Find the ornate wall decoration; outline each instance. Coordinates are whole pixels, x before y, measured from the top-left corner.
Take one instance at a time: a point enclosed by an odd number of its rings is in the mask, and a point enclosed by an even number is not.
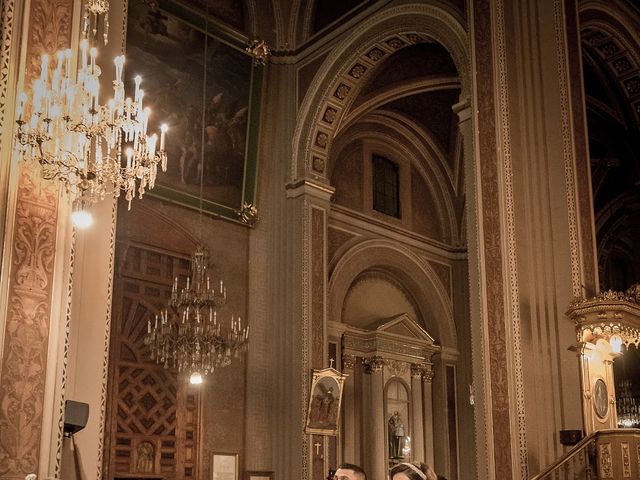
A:
[[[511,435],[506,343],[505,315],[503,303],[505,288],[502,278],[503,264],[500,235],[496,233],[501,231],[499,212],[500,208],[499,178],[496,145],[496,106],[494,102],[494,70],[492,20],[491,6],[489,0],[474,0],[475,49],[477,53],[477,90],[476,94],[478,115],[477,128],[478,147],[480,163],[481,200],[484,214],[480,220],[483,225],[482,231],[484,235],[481,241],[484,260],[484,282],[486,289],[487,329],[492,341],[487,346],[489,361],[489,385],[490,391],[493,435],[490,441],[488,452],[493,454],[496,478],[512,478]]]
[[[0,386],[0,430],[2,434],[0,445],[0,477],[24,475],[38,470],[38,462],[46,375],[53,269],[56,245],[57,191],[46,185],[41,185],[31,172],[21,168],[19,175],[18,201],[15,216],[15,231],[12,248],[12,256],[7,315]]]
[[[512,152],[510,131],[509,94],[507,82],[506,33],[506,25],[504,16],[505,2],[498,2],[496,7],[498,48],[497,62],[499,67],[499,108],[501,119],[502,176],[504,188],[507,234],[506,243],[509,281],[508,290],[511,298],[510,309],[506,318],[510,318],[511,340],[513,351],[512,355],[515,377],[514,386],[516,401],[518,436],[518,444],[520,471],[522,478],[528,477],[528,454],[527,450],[524,387],[521,342],[521,326],[516,246],[515,207],[514,202]]]
[[[14,19],[15,0],[6,0],[2,2],[2,9],[0,12],[0,30],[1,34],[0,39],[0,131],[4,129],[5,117],[6,113],[5,110],[9,77],[10,56],[12,45],[12,38]]]
[[[326,263],[325,246],[325,227],[326,213],[323,209],[311,207],[311,239],[312,283],[313,287],[312,294],[312,310],[313,314],[312,335],[312,360],[314,368],[323,368],[324,351],[325,295],[325,267]]]

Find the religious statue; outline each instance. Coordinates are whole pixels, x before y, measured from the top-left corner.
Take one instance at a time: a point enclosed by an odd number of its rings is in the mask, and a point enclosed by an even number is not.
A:
[[[405,429],[402,420],[398,411],[395,411],[388,421],[388,436],[389,458],[403,458],[403,450],[405,435]]]
[[[136,466],[136,471],[140,473],[152,473],[154,470],[154,445],[150,442],[146,441],[140,443],[137,447],[136,451],[137,455]]]

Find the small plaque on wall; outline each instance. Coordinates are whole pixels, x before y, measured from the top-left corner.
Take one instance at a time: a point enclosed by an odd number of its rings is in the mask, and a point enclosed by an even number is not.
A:
[[[211,469],[212,473],[211,478],[213,480],[238,480],[238,454],[214,453],[212,455]]]

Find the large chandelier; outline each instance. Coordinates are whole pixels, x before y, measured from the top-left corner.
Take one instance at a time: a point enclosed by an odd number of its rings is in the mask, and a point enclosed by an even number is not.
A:
[[[143,107],[144,91],[140,88],[141,78],[136,76],[134,98],[125,98],[123,80],[124,55],[114,59],[116,74],[113,83],[114,97],[102,106],[99,102],[99,79],[102,69],[96,64],[97,48],[89,48],[89,42],[85,39],[80,42],[81,62],[74,80],[72,70],[72,51],[68,50],[57,52],[55,67],[46,54],[41,57],[41,77],[34,81],[31,99],[23,92],[18,95],[16,145],[21,161],[40,165],[44,179],[58,179],[73,199],[93,203],[109,195],[119,196],[122,190],[129,205],[137,192],[141,198],[146,189],[154,188],[158,165],[165,171],[167,160],[165,146],[166,124],[161,127],[160,142],[156,134],[146,135],[151,110]]]
[[[233,359],[246,350],[249,332],[249,325],[243,325],[241,318],[231,317],[230,325],[218,318],[217,310],[226,303],[226,289],[222,281],[218,284],[212,285],[208,272],[209,258],[207,251],[199,245],[192,256],[190,275],[186,278],[186,286],[178,287],[178,277],[174,279],[171,296],[167,306],[160,313],[160,318],[156,314],[154,326],[149,319],[145,344],[149,346],[152,360],[166,368],[174,368],[189,375],[191,383],[202,383],[202,377],[214,372],[215,368],[230,365]]]

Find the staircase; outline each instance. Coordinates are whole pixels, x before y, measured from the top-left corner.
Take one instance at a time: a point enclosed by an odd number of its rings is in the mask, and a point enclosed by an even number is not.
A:
[[[530,480],[611,480],[640,479],[640,429],[616,429],[597,431],[586,437],[556,462]]]

